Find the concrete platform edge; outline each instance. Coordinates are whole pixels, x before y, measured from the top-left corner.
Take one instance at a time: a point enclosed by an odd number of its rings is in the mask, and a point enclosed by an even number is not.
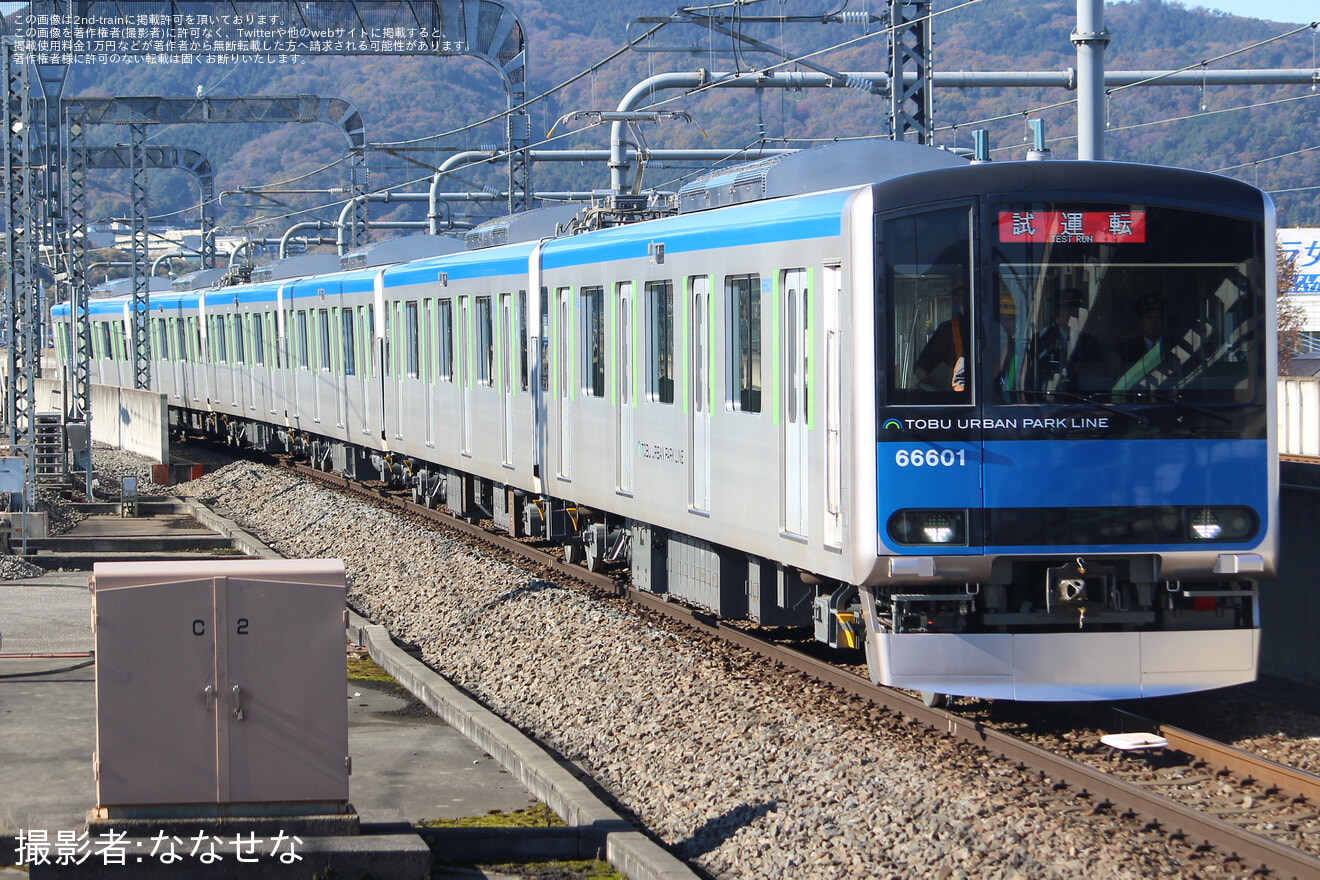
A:
[[[207,507],[197,499],[192,497],[183,497],[181,502],[188,512],[204,526],[232,540],[235,546],[249,557],[266,558],[282,558],[280,555],[232,521]]]
[[[629,880],[676,880],[698,876],[688,865],[641,832],[593,794],[580,778],[511,724],[503,720],[395,644],[386,628],[350,612],[349,634],[367,650],[372,659],[434,713],[491,756],[513,775],[528,791],[551,807],[569,826],[590,827],[603,835],[606,860]]]

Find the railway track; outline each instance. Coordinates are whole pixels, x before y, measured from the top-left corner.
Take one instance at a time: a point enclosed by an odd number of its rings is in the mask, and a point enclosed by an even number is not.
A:
[[[990,719],[929,707],[902,692],[876,686],[857,673],[719,621],[712,616],[665,600],[662,596],[638,591],[607,573],[566,564],[561,554],[497,533],[382,490],[356,484],[340,476],[286,461],[299,475],[405,514],[422,518],[470,536],[529,565],[552,573],[557,581],[574,580],[598,595],[618,597],[746,650],[779,667],[795,670],[867,702],[909,724],[924,726],[941,737],[1008,760],[1039,775],[1053,791],[1046,799],[1055,809],[1076,813],[1087,821],[1126,823],[1130,831],[1183,841],[1203,859],[1212,851],[1224,866],[1222,876],[1262,875],[1284,878],[1320,878],[1320,778],[1192,733],[1118,710],[1091,728],[1054,736],[1026,729],[1018,736]],[[1098,741],[1104,732],[1144,729],[1168,741],[1164,749],[1117,753]]]

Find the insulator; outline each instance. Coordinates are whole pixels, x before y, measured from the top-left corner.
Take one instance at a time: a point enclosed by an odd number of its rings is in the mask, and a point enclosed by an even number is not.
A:
[[[845,78],[845,86],[868,94],[872,93],[874,89],[874,85],[872,81],[868,79],[850,74]]]
[[[839,14],[839,22],[847,24],[868,24],[873,19],[869,12],[862,10],[846,10]]]

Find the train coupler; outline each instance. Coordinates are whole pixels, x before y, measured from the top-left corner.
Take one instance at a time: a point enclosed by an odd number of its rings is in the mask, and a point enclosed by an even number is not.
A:
[[[1116,583],[1116,569],[1112,566],[1096,564],[1080,557],[1072,561],[1046,570],[1046,610],[1052,612],[1074,609],[1107,602]]]

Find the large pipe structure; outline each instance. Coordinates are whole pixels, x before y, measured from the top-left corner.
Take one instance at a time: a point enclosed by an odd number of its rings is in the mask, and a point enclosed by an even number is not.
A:
[[[457,153],[447,158],[433,175],[429,192],[429,230],[431,234],[440,234],[441,204],[446,201],[459,200],[485,200],[472,198],[473,194],[442,194],[440,190],[447,176],[460,169],[500,159],[502,155],[498,150],[471,150]],[[661,161],[696,161],[709,162],[736,159],[747,160],[771,157],[797,151],[792,149],[764,148],[708,149],[679,149],[646,151],[650,159]],[[530,150],[529,155],[530,161],[568,162],[609,161],[614,154],[609,150],[578,149],[574,150]],[[550,198],[556,194],[536,194],[534,198]],[[625,151],[625,157],[635,157],[637,153]]]
[[[1079,121],[1084,109],[1090,120],[1084,132],[1079,125],[1079,158],[1103,159],[1103,92],[1107,87],[1140,85],[1165,86],[1315,84],[1320,82],[1320,68],[1245,70],[1161,70],[1105,71],[1093,62],[1086,72],[1070,68],[1063,71],[1019,72],[1007,71],[934,73],[934,86],[954,88],[995,87],[1062,88],[1079,92]],[[709,88],[769,88],[794,89],[838,87],[833,77],[811,72],[740,73],[699,71],[658,74],[638,83],[618,102],[618,112],[632,112],[650,102],[658,90]],[[610,171],[612,191],[618,194],[628,193],[628,143],[624,136],[624,122],[618,120],[611,125]],[[871,80],[878,89],[888,89],[889,75],[882,72],[850,72],[845,74],[854,81]],[[1083,78],[1095,79],[1098,75],[1101,85],[1084,85]],[[1080,95],[1089,94],[1084,108]],[[905,80],[916,77],[915,72],[905,75]],[[1078,0],[1100,4],[1103,0]],[[1094,33],[1087,41],[1099,41]],[[651,155],[660,155],[662,151],[652,151]]]

